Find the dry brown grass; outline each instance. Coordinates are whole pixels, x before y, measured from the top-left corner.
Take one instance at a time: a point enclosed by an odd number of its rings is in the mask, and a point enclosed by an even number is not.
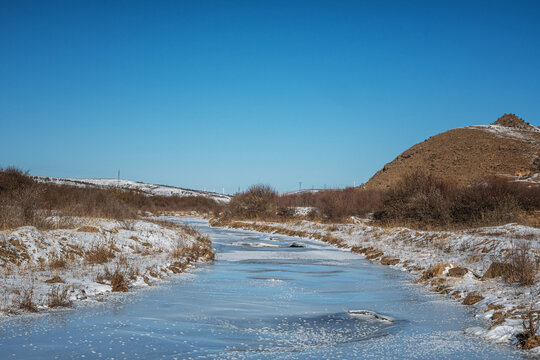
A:
[[[69,298],[69,286],[61,285],[53,285],[47,295],[48,299],[47,305],[51,308],[60,307],[69,307],[72,305],[72,301]]]
[[[62,269],[67,267],[68,261],[65,256],[55,253],[57,254],[52,254],[49,256],[48,265],[51,269]]]
[[[535,282],[539,264],[539,260],[536,256],[530,242],[525,240],[525,241],[514,242],[509,261],[512,266],[512,280],[518,283],[522,286],[532,286]]]
[[[125,277],[123,272],[118,268],[117,268],[115,272],[111,275],[110,281],[113,293],[114,292],[128,292],[128,284]]]
[[[540,311],[534,309],[534,307],[531,303],[528,308],[523,312],[521,316],[524,332],[517,335],[520,347],[526,350],[531,349],[535,347],[540,346],[540,337],[538,334],[540,327]]]
[[[112,248],[109,244],[102,243],[98,243],[91,247],[89,250],[85,251],[84,256],[85,261],[90,264],[103,264],[108,262],[116,256],[116,255]]]
[[[37,305],[34,298],[35,295],[33,282],[30,286],[24,287],[19,290],[18,297],[16,300],[18,308],[25,311],[32,312],[38,312]]]
[[[0,169],[0,229],[10,229],[25,225],[31,225],[44,229],[72,226],[71,224],[62,224],[57,221],[53,222],[50,215],[61,215],[118,219],[136,219],[140,212],[185,211],[196,211],[207,214],[218,214],[223,206],[212,199],[201,196],[197,197],[161,196],[149,196],[136,191],[129,191],[113,188],[102,188],[89,186],[79,187],[36,182],[26,173],[14,168]],[[96,231],[89,228],[80,231]]]

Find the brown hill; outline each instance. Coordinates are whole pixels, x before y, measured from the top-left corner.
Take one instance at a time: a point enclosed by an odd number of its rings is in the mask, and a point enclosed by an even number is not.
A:
[[[406,173],[419,170],[441,177],[454,179],[463,184],[467,184],[492,175],[500,175],[532,180],[537,179],[540,172],[540,129],[525,122],[514,114],[506,114],[490,125],[472,126],[454,129],[439,134],[411,147],[381,169],[364,186],[371,189],[383,189],[391,186]]]

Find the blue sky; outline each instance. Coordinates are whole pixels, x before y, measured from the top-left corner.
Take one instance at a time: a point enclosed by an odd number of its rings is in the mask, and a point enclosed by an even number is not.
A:
[[[540,125],[540,2],[406,1],[199,1],[0,1],[0,167],[14,165],[38,175],[70,177],[115,177],[119,167],[123,178],[154,183],[221,190],[231,193],[255,183],[269,183],[281,191],[297,189],[300,180],[304,187],[341,187],[367,181],[372,174],[407,148],[439,132],[456,127],[494,122],[504,112],[513,112],[535,125]]]

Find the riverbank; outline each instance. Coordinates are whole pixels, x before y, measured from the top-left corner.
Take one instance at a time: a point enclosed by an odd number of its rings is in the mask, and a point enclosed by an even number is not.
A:
[[[523,318],[537,320],[538,316],[540,286],[537,282],[530,286],[519,286],[508,281],[503,281],[504,271],[496,271],[497,264],[505,264],[518,247],[528,248],[528,256],[540,258],[540,229],[513,224],[502,226],[456,231],[418,231],[405,228],[383,228],[370,225],[367,221],[353,217],[353,224],[323,224],[303,220],[287,223],[252,221],[213,221],[212,226],[222,226],[317,239],[354,252],[363,257],[395,269],[412,273],[418,280],[433,291],[450,296],[463,304],[473,306],[476,316],[492,321],[488,328],[468,328],[466,332],[496,342],[510,342],[527,349],[536,354],[540,354],[538,338],[526,338],[523,334],[528,330],[524,328]]]
[[[0,313],[4,315],[14,315],[26,312],[41,312],[57,307],[70,307],[74,301],[102,301],[110,292],[126,292],[139,287],[149,286],[171,275],[183,272],[195,261],[213,261],[214,255],[210,239],[192,227],[149,218],[142,220],[117,220],[69,217],[53,219],[59,224],[68,224],[67,228],[40,230],[32,226],[24,226],[13,230],[0,232]]]

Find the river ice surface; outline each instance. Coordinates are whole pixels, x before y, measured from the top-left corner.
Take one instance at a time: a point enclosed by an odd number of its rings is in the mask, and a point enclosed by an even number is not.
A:
[[[216,262],[212,265],[201,266],[187,274],[178,275],[166,284],[135,292],[110,297],[104,303],[80,304],[74,309],[0,321],[0,359],[303,359],[522,359],[527,355],[510,345],[490,343],[463,333],[466,327],[482,325],[466,307],[412,284],[407,274],[365,260],[356,255],[317,241],[247,231],[211,228],[206,221],[194,219],[175,219],[191,224],[210,235],[217,251]],[[390,322],[350,315],[348,310],[368,310],[395,320]],[[306,247],[289,247],[293,242]]]

